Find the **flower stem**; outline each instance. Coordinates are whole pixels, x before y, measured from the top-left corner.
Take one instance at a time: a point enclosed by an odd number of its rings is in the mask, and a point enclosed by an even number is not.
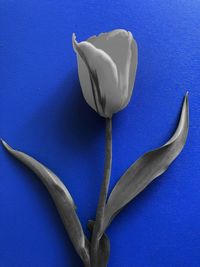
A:
[[[106,118],[106,141],[105,158],[104,175],[100,193],[98,205],[96,215],[96,220],[94,226],[92,237],[91,248],[91,259],[92,267],[97,267],[98,261],[98,256],[99,242],[101,238],[100,234],[101,232],[104,214],[109,186],[111,172],[112,158],[112,118]]]

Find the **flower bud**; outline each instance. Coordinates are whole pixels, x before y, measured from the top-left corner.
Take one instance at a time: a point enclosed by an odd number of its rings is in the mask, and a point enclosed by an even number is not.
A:
[[[132,94],[137,65],[137,45],[131,33],[122,29],[118,29],[110,32],[91,37],[85,41],[78,43],[76,40],[75,34],[73,34],[72,39],[74,49],[77,55],[79,79],[84,97],[87,103],[97,112],[102,116],[106,118],[111,117],[115,113],[124,108],[129,102]]]

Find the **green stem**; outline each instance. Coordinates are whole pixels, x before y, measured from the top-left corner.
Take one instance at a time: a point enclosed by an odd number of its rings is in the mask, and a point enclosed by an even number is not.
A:
[[[100,193],[98,205],[96,215],[96,220],[94,226],[92,237],[91,248],[91,266],[93,267],[97,267],[98,261],[98,254],[99,242],[101,237],[100,235],[102,227],[103,220],[106,203],[109,186],[111,172],[112,158],[112,118],[106,118],[106,145],[105,158],[104,175]]]

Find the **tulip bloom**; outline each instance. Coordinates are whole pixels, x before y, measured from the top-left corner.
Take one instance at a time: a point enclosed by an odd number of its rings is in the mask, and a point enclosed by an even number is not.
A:
[[[93,36],[85,41],[78,43],[74,33],[72,39],[74,49],[77,55],[78,65],[78,70],[79,78],[83,94],[86,101],[92,108],[102,116],[106,118],[111,118],[113,114],[121,110],[129,103],[132,93],[135,79],[137,64],[137,45],[131,33],[122,29],[118,29],[107,33],[103,33],[97,36]]]

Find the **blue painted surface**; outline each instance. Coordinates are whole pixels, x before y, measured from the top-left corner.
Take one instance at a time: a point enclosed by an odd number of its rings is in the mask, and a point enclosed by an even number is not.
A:
[[[78,80],[76,58],[71,45],[71,33],[75,32],[79,41],[92,35],[118,28],[130,29],[137,41],[139,49],[139,63],[133,97],[128,107],[115,116],[113,124],[113,166],[111,188],[128,166],[143,153],[164,143],[171,135],[175,129],[183,97],[186,91],[190,91],[190,130],[187,143],[182,153],[165,174],[160,177],[117,217],[108,231],[111,242],[111,254],[109,267],[200,267],[200,170],[199,166],[200,138],[199,128],[200,122],[200,36],[199,32],[200,18],[200,2],[196,0],[173,0],[161,1],[157,0],[143,1],[139,0],[97,1],[40,0],[28,1],[1,0],[0,39],[0,134],[9,144],[33,156],[45,164],[61,177],[73,196],[78,207],[78,213],[85,229],[86,221],[94,217],[103,170],[104,152],[104,121],[87,106],[82,96]],[[69,241],[53,203],[45,189],[32,173],[8,155],[1,146],[0,151],[0,267],[61,267],[82,266]]]

